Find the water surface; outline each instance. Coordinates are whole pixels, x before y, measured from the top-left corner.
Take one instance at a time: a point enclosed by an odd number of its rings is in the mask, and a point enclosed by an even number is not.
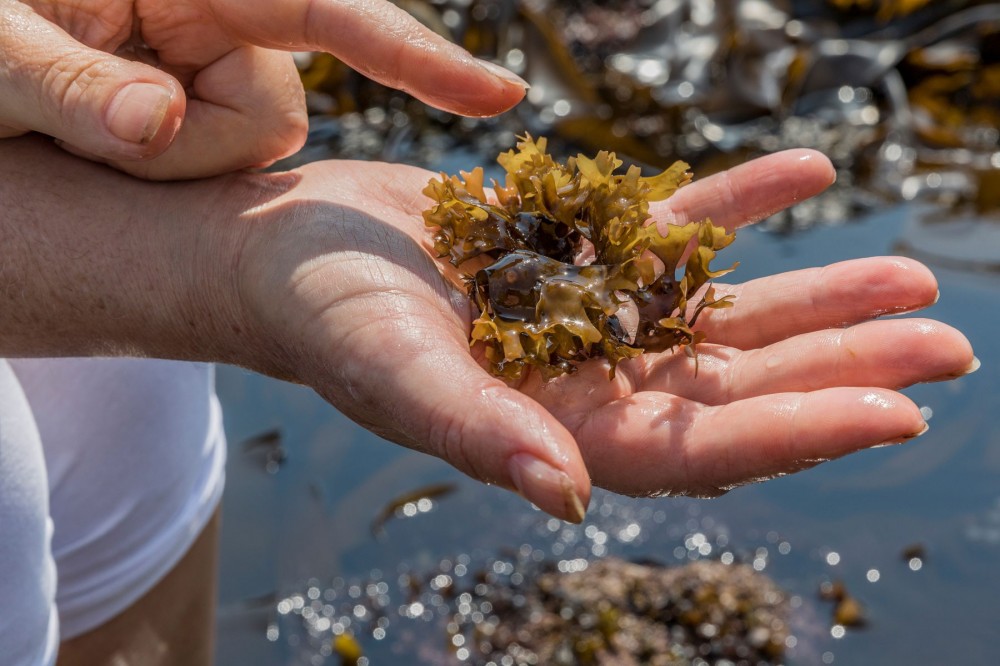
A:
[[[324,590],[336,578],[364,581],[375,575],[395,586],[399,570],[430,571],[461,556],[478,563],[525,544],[555,559],[612,555],[674,562],[729,552],[759,566],[798,599],[798,642],[789,652],[789,663],[990,664],[1000,650],[1000,578],[996,571],[1000,556],[1000,388],[996,369],[1000,360],[1000,274],[936,268],[942,299],[926,313],[966,332],[983,364],[979,373],[951,382],[916,386],[906,392],[929,414],[930,432],[907,445],[864,451],[791,476],[738,489],[716,500],[634,499],[597,492],[584,525],[575,528],[551,520],[508,493],[470,481],[440,461],[396,447],[354,425],[307,390],[231,368],[219,368],[218,383],[231,444],[223,517],[218,664],[338,663],[308,646],[301,631],[275,611],[277,601],[315,585]],[[734,276],[743,279],[858,257],[894,253],[922,213],[913,207],[899,205],[843,225],[817,228],[788,237],[744,230],[726,256],[742,263]],[[382,640],[365,643],[372,664],[436,663],[447,637],[421,622],[394,620]],[[373,537],[368,526],[388,500],[429,482],[454,481],[458,489],[425,514],[388,522],[383,539]],[[830,634],[830,606],[816,597],[819,583],[840,578],[868,610],[870,626],[837,638]],[[239,442],[276,426],[282,431],[289,457],[275,474],[266,472],[260,454],[246,454]],[[918,569],[902,557],[903,549],[917,543],[926,551]]]

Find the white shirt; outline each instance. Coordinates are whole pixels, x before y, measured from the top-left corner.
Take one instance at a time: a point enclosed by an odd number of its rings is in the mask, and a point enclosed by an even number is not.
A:
[[[66,640],[101,625],[139,599],[179,561],[211,517],[220,499],[224,480],[225,445],[220,408],[214,392],[214,371],[211,365],[152,360],[120,359],[17,359],[0,365],[0,655],[20,655],[11,663],[26,666],[51,663],[55,655],[53,640]],[[55,610],[58,615],[58,633],[54,628]],[[53,575],[58,582],[52,599]]]

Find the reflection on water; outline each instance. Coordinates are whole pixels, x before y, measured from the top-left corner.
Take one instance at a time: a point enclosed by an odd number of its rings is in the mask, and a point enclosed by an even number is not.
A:
[[[949,383],[916,386],[907,393],[932,415],[930,432],[913,443],[863,452],[789,477],[735,490],[718,500],[632,499],[598,492],[583,525],[573,526],[550,519],[508,493],[468,481],[439,461],[389,445],[348,422],[307,390],[221,367],[219,385],[233,447],[224,506],[219,664],[337,663],[323,654],[338,620],[350,619],[372,664],[436,663],[457,657],[444,620],[454,611],[457,597],[445,600],[443,574],[454,587],[501,562],[541,559],[567,567],[609,556],[677,564],[699,559],[746,563],[774,579],[793,603],[787,658],[792,663],[991,663],[1000,645],[995,629],[1000,582],[995,570],[1000,553],[1000,427],[992,417],[1000,407],[1000,388],[994,368],[1000,360],[1000,282],[995,276],[937,269],[942,295],[930,314],[967,332],[983,364],[983,371]],[[788,237],[746,232],[733,247],[746,278],[855,257],[889,253],[916,211],[902,206],[845,226]],[[371,536],[370,525],[387,503],[424,484],[457,484],[453,493],[437,498],[431,510],[390,520],[380,541]],[[840,581],[864,609],[868,624],[864,630],[836,630],[831,603],[818,598],[820,583]],[[243,452],[238,442],[280,425],[288,458],[275,475],[265,472],[260,458]],[[370,607],[358,619],[351,594],[352,586],[367,600],[371,582],[387,624],[380,635]],[[294,613],[281,614],[281,602],[296,604],[323,600],[312,626]],[[429,613],[438,624],[406,617]],[[414,600],[410,578],[422,581]]]

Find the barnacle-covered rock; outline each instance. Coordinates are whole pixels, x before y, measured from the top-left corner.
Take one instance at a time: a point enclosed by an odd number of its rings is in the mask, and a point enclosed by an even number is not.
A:
[[[546,140],[525,137],[516,148],[497,158],[507,174],[504,184],[493,182],[492,197],[487,195],[482,168],[431,181],[423,192],[436,203],[423,214],[427,225],[434,230],[434,248],[457,267],[478,256],[493,261],[467,280],[470,296],[481,312],[472,327],[472,342],[484,342],[493,373],[514,380],[533,365],[547,378],[573,371],[578,363],[598,355],[610,359],[612,377],[617,363],[642,353],[684,347],[691,351],[702,336],[691,329],[702,309],[730,306],[729,296],[717,299],[709,281],[733,269],[712,271],[710,261],[735,238],[707,220],[680,225],[652,223],[648,203],[666,199],[691,179],[687,164],[679,161],[658,176],[642,177],[637,166],[616,175],[623,162],[604,150],[592,159],[579,155],[561,165],[545,152]],[[619,317],[625,307],[635,312],[636,324],[627,331]],[[593,263],[579,265],[584,248],[593,249]],[[687,253],[682,272],[678,266]]]

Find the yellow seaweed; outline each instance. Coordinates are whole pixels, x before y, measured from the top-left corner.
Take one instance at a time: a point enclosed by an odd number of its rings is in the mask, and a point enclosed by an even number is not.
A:
[[[702,310],[732,306],[730,297],[716,298],[709,281],[733,269],[714,270],[709,267],[717,252],[732,243],[734,235],[706,220],[680,225],[650,223],[649,202],[666,200],[691,179],[687,163],[677,162],[657,176],[643,177],[635,165],[618,174],[622,163],[612,152],[602,151],[592,158],[579,155],[560,165],[546,152],[547,141],[525,136],[514,149],[497,157],[506,174],[503,184],[494,182],[490,197],[484,186],[482,169],[430,181],[424,192],[435,203],[423,213],[426,225],[433,231],[435,252],[458,267],[473,257],[485,256],[494,262],[467,278],[467,289],[480,314],[472,326],[471,343],[483,342],[492,373],[510,379],[520,378],[528,367],[536,367],[546,379],[571,371],[588,358],[607,357],[612,378],[618,362],[648,351],[664,351],[682,346],[691,352],[703,336],[691,329]],[[630,302],[639,315],[637,329],[626,332],[617,315]],[[591,246],[595,257],[590,265],[575,265],[582,248]]]

